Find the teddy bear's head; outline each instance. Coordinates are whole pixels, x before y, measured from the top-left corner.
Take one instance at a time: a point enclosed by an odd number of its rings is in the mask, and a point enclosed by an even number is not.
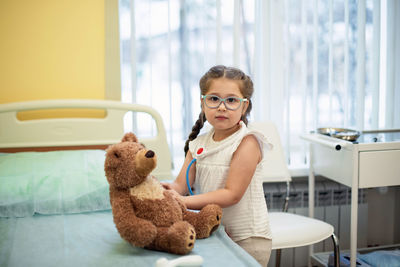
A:
[[[106,176],[110,186],[120,189],[127,189],[135,186],[143,182],[150,173],[156,166],[157,160],[155,153],[151,150],[147,150],[143,144],[139,143],[137,137],[132,133],[125,134],[120,143],[109,146],[106,151],[105,168]]]

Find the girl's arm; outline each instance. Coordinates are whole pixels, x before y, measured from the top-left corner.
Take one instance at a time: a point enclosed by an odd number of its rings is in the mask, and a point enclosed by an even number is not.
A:
[[[228,174],[227,180],[224,188],[214,191],[197,195],[184,197],[184,202],[189,209],[200,209],[206,205],[212,203],[217,204],[224,208],[238,203],[244,194],[255,172],[257,165],[261,160],[261,152],[259,144],[255,137],[252,135],[244,137],[241,143],[233,155]],[[192,173],[193,177],[194,180],[194,173]],[[185,161],[185,163],[190,164]]]
[[[189,165],[193,158],[190,152],[188,152],[185,159],[184,163],[176,179],[171,183],[162,183],[163,186],[167,189],[172,189],[179,193],[181,195],[185,195],[189,192],[187,187],[186,178],[186,173],[188,165]],[[191,167],[189,173],[189,179],[190,185],[193,185],[195,178],[196,169],[196,165],[194,162]]]

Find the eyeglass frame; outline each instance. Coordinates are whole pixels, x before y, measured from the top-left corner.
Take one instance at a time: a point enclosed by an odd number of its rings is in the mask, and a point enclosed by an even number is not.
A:
[[[246,98],[242,98],[234,96],[230,96],[225,98],[222,98],[216,95],[210,94],[212,95],[201,95],[202,100],[203,99],[206,106],[211,109],[217,109],[223,102],[226,108],[226,109],[234,111],[239,109],[241,106],[243,101],[244,102],[248,102],[248,99]],[[208,106],[205,100],[206,96],[207,97],[210,96],[216,97],[218,98],[220,102],[219,103],[217,106],[213,107]],[[226,100],[230,98],[232,98],[240,100],[240,102],[239,106],[235,109],[229,108],[226,103]]]

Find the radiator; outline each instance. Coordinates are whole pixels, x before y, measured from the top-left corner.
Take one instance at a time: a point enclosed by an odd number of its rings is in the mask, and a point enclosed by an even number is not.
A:
[[[350,217],[351,189],[345,186],[329,180],[321,179],[316,179],[315,186],[315,218],[325,221],[333,225],[335,229],[335,233],[339,239],[340,249],[349,249],[350,245]],[[291,183],[289,208],[289,212],[308,216],[308,185],[307,180],[301,179],[295,179]],[[282,209],[286,192],[286,184],[282,183],[264,183],[264,190],[265,197],[269,211],[281,211]],[[366,200],[366,190],[359,189],[358,228],[358,247],[367,247],[367,238],[368,206]],[[301,247],[299,248],[282,250],[281,267],[300,267],[307,266],[308,262],[308,247]],[[314,252],[333,251],[333,246],[331,238],[314,245]],[[271,257],[268,266],[275,266],[275,251],[272,251]]]

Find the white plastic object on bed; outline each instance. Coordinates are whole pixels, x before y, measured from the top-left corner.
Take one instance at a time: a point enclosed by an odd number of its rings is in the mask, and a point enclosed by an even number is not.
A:
[[[163,257],[157,260],[155,266],[158,267],[166,267],[185,266],[201,266],[203,263],[203,259],[201,256],[197,255],[189,255],[187,256],[182,256],[178,258],[171,260],[167,260],[167,259]]]
[[[154,109],[148,106],[136,104],[130,104],[107,100],[76,100],[69,99],[65,100],[47,100],[20,102],[0,104],[0,150],[7,148],[61,147],[78,146],[110,145],[119,142],[123,136],[124,132],[124,117],[127,112],[141,112],[149,114],[154,120],[158,131],[154,137],[146,138],[141,138],[138,136],[140,142],[144,144],[150,149],[154,150],[158,158],[157,168],[152,172],[159,180],[172,179],[171,164],[171,157],[167,141],[165,128],[160,114]],[[22,111],[45,110],[51,109],[97,109],[105,111],[105,118],[58,118],[27,120],[22,121],[18,119],[17,114]]]

